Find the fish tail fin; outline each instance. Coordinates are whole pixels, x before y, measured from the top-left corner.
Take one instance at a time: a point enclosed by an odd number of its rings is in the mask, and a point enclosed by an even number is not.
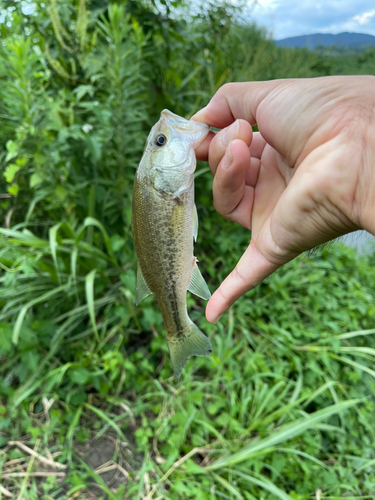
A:
[[[175,376],[179,378],[184,367],[191,356],[204,356],[212,353],[212,346],[209,340],[197,326],[192,322],[190,322],[189,327],[184,333],[184,334],[178,337],[167,336],[167,341],[171,359],[171,361]]]

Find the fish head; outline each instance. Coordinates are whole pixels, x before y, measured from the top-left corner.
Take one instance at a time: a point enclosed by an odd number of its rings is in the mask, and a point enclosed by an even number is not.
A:
[[[209,133],[209,127],[208,125],[183,118],[167,110],[163,110],[159,120],[152,128],[147,140],[142,160],[145,159],[147,164],[166,169],[170,168],[179,169],[189,168],[190,160],[193,152]]]

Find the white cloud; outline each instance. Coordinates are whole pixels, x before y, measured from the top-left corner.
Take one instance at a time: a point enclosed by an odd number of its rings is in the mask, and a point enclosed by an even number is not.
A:
[[[255,4],[250,0],[248,4],[253,4],[251,19],[267,28],[270,33],[277,39],[293,36],[316,33],[339,33],[345,31],[353,31],[371,34],[375,35],[375,12],[373,0],[336,0],[258,0]]]
[[[373,10],[368,12],[362,13],[364,14],[357,15],[353,17],[353,20],[358,22],[361,25],[368,24],[375,15],[375,9]]]

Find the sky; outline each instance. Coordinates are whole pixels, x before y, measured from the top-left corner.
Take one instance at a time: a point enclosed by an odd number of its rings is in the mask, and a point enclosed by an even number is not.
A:
[[[306,34],[321,33],[331,33],[335,34],[346,31],[371,34],[375,36],[375,0],[257,0],[251,9],[251,19],[261,25],[265,26],[274,39],[279,39]]]

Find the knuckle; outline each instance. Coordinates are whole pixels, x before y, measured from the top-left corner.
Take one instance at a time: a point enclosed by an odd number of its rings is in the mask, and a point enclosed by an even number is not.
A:
[[[338,181],[327,169],[317,168],[314,176],[307,174],[301,177],[301,192],[302,190],[301,202],[305,211],[308,212],[315,210],[316,204],[323,204],[329,195],[332,189],[332,187]]]
[[[218,213],[223,216],[225,216],[225,211],[224,213],[223,208],[219,201],[218,203],[217,197],[214,196],[213,201],[213,205],[217,213]]]
[[[228,220],[233,220],[231,216],[231,214],[228,210],[223,204],[220,200],[220,197],[216,196],[216,198],[214,195],[213,201],[213,205],[216,212]]]
[[[226,294],[223,286],[220,286],[218,290],[217,291],[217,292],[221,297],[226,304],[228,302],[228,298],[227,294]]]
[[[230,274],[231,278],[240,283],[242,289],[250,290],[251,288],[250,284],[249,284],[240,271],[239,270],[237,265]]]
[[[224,95],[230,94],[233,91],[236,84],[235,82],[228,82],[230,83],[226,83],[219,88],[216,94],[217,95],[221,97]]]
[[[225,284],[224,286],[222,285],[217,291],[217,292],[221,297],[222,300],[221,300],[226,309],[232,305],[235,301],[237,297],[234,295],[230,293],[227,293],[230,291],[225,289]]]

